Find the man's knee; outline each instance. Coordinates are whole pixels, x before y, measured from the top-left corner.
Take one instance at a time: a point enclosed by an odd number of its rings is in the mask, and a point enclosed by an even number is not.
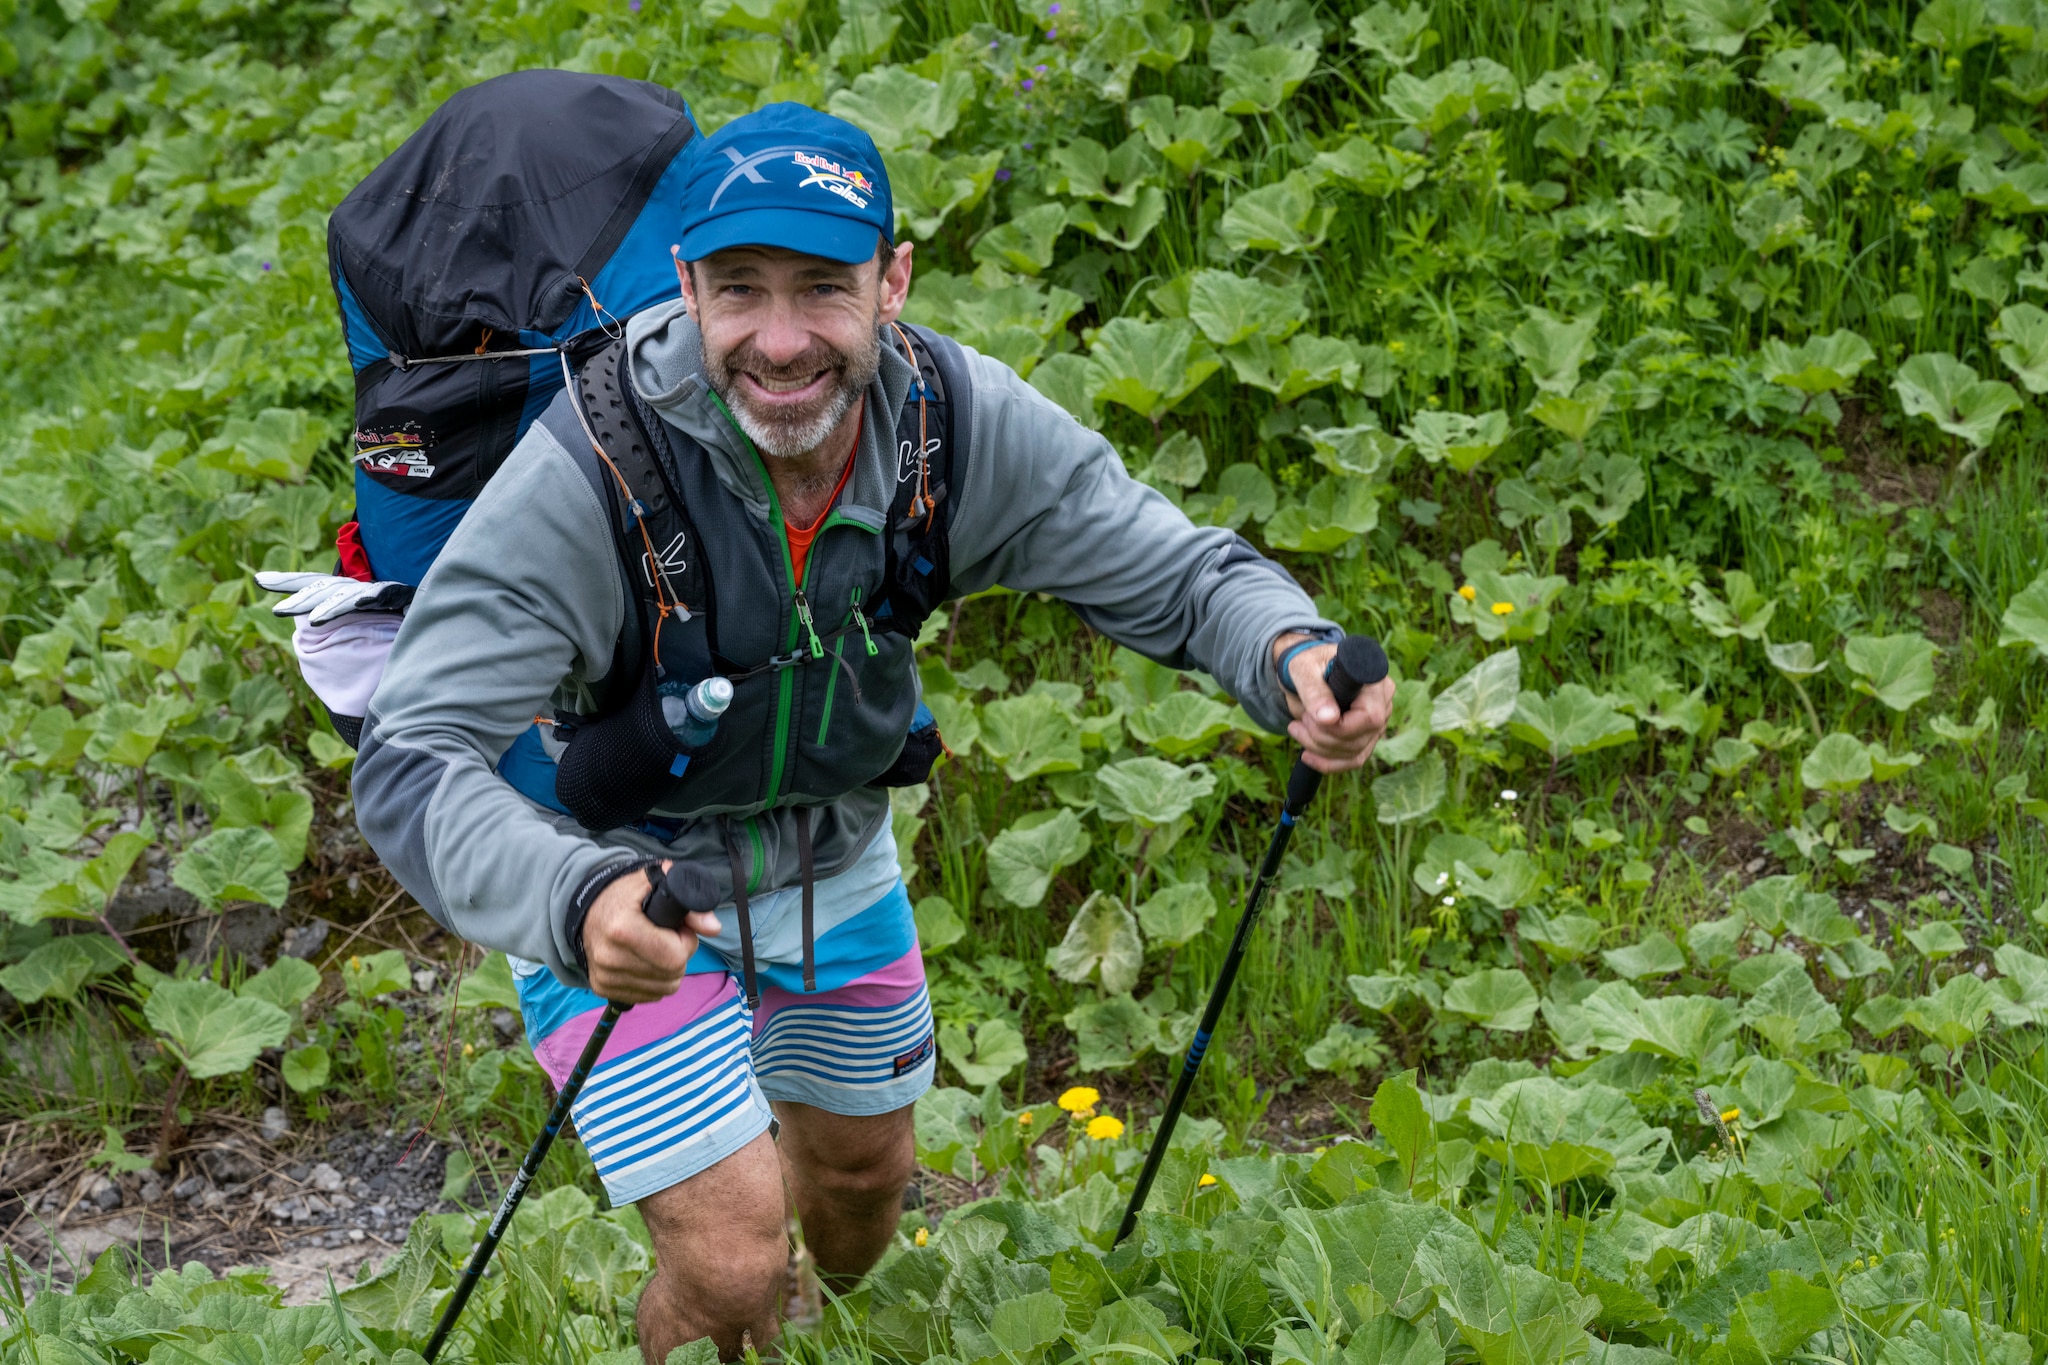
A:
[[[788,1106],[808,1110],[797,1123],[785,1123],[782,1140],[785,1152],[804,1179],[820,1192],[845,1200],[899,1197],[915,1168],[915,1144],[908,1111],[860,1118],[837,1116],[804,1106]]]
[[[642,1200],[638,1205],[655,1246],[656,1267],[642,1306],[643,1336],[653,1324],[644,1321],[650,1309],[665,1318],[664,1325],[688,1333],[675,1342],[709,1334],[727,1352],[735,1350],[742,1331],[753,1331],[758,1345],[773,1326],[776,1298],[786,1273],[788,1250],[783,1189],[773,1147],[765,1136],[701,1173]]]
[[[901,1152],[891,1151],[875,1154],[858,1163],[841,1162],[820,1164],[812,1169],[811,1178],[822,1190],[844,1199],[899,1198],[911,1178],[914,1168],[914,1150],[907,1147]]]
[[[765,1318],[772,1319],[788,1267],[789,1245],[786,1232],[779,1221],[773,1229],[747,1226],[717,1244],[674,1245],[657,1251],[653,1289],[722,1345],[735,1344],[741,1331],[760,1332]]]

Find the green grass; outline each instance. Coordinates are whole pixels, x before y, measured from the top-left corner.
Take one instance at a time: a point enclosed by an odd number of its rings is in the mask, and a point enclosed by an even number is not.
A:
[[[1110,1252],[1118,1194],[1222,957],[1292,754],[1211,695],[1082,630],[1058,603],[998,592],[936,619],[919,658],[955,753],[897,812],[946,1052],[942,1079],[964,1078],[957,1042],[995,1018],[1018,1026],[1032,1054],[983,1096],[941,1088],[919,1114],[925,1164],[996,1199],[953,1211],[793,1349],[807,1363],[930,1358],[1046,1365],[1135,1353],[1238,1362],[1514,1361],[1659,1351],[1699,1362],[2039,1360],[2046,1344],[2042,929],[2048,926],[2048,648],[2000,646],[2006,614],[2048,563],[2042,374],[2048,261],[2028,198],[2043,161],[2034,65],[2048,19],[2023,3],[1438,2],[1406,52],[1390,6],[835,1],[213,4],[26,0],[5,10],[0,262],[0,745],[2,1117],[91,1144],[111,1125],[144,1151],[174,1085],[187,1120],[283,1103],[305,1121],[432,1120],[487,1165],[508,1165],[546,1103],[531,1066],[466,1009],[441,1076],[445,997],[418,998],[403,954],[362,954],[272,1016],[235,998],[248,964],[109,957],[94,917],[142,851],[198,888],[231,847],[267,898],[284,900],[347,768],[247,572],[322,563],[352,500],[344,454],[350,392],[322,251],[326,210],[451,91],[518,66],[563,65],[658,80],[684,92],[707,129],[773,98],[841,108],[873,127],[920,232],[912,313],[1018,365],[1165,496],[1281,558],[1333,619],[1386,640],[1405,689],[1388,755],[1360,778],[1330,781],[1296,846],[1190,1108],[1207,1154],[1177,1157],[1141,1249]],[[473,1361],[586,1360],[623,1350],[646,1254],[634,1219],[585,1208],[583,1164],[521,1228],[463,1343]],[[256,1283],[157,1285],[175,1358],[387,1360],[422,1332],[472,1220],[417,1228],[405,1262],[320,1311],[262,1314]],[[141,1359],[118,1257],[78,1291],[0,1306],[7,1360]],[[1491,1098],[1528,1068],[1567,1087],[1574,1106],[1667,1130],[1641,1167],[1612,1133],[1504,1132]],[[1443,1228],[1426,1295],[1384,1315],[1368,1229],[1420,1218]],[[144,1008],[169,973],[185,997],[251,1023],[221,1074],[185,1084],[196,1040]],[[1071,1136],[1045,1100],[1073,1082],[1104,1087],[1135,1132],[1107,1146]],[[1455,726],[1460,680],[1514,648],[1514,711]],[[1163,887],[1208,887],[1214,916],[1180,945],[1138,922]],[[1441,413],[1503,424],[1465,469],[1427,458]],[[1370,1143],[1279,1157],[1258,1146],[1299,1115]],[[1855,345],[1870,357],[1801,390],[1781,347]],[[1151,97],[1234,120],[1180,143],[1144,133]],[[1859,677],[1851,659],[1937,647],[1930,686]],[[1121,955],[1104,970],[1053,972],[1047,953],[1094,926]],[[1824,791],[1814,730],[1889,768]],[[1049,817],[1084,835],[1028,878],[1014,855]],[[1591,1318],[1544,1338],[1541,1311],[1495,1313],[1507,1285]],[[1695,1111],[1692,1091],[1750,1110],[1737,1153]],[[1950,399],[1924,391],[1941,353],[1990,386]],[[1770,662],[1766,642],[1810,644],[1820,671],[1797,679]],[[1426,1128],[1402,1127],[1408,1067],[1436,1094]],[[1256,280],[1249,336],[1214,300]],[[1770,605],[1767,641],[1716,624]],[[469,1006],[511,1003],[497,961]],[[1065,216],[1049,241],[1012,227],[1035,211]],[[1121,159],[1099,190],[1086,138]],[[1623,984],[1664,936],[1679,956]],[[1046,765],[1003,738],[1028,719]],[[257,1302],[225,1329],[207,1298]],[[1803,988],[1761,970],[1796,951]],[[1297,86],[1261,81],[1298,48]],[[1396,1151],[1439,1154],[1412,1182]],[[1173,783],[1209,789],[1171,816]]]

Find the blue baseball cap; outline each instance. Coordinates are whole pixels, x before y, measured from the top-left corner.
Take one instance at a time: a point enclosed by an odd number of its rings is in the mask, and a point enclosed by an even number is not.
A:
[[[884,161],[871,137],[851,123],[794,102],[771,104],[730,122],[706,139],[693,155],[683,198],[681,256],[698,261],[722,249],[739,246],[777,247],[851,264],[873,260],[880,238],[893,242],[893,205]]]

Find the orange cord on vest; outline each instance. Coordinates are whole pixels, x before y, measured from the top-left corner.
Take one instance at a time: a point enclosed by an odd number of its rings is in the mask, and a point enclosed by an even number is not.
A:
[[[892,321],[891,328],[905,352],[906,358],[912,366],[914,377],[919,387],[919,450],[920,491],[912,513],[920,503],[927,516],[926,530],[930,529],[937,508],[930,493],[927,422],[928,418],[923,377],[916,362],[914,350],[900,326]]]

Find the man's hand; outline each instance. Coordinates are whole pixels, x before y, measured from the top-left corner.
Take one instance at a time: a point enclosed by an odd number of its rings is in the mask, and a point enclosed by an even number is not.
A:
[[[1289,675],[1297,694],[1284,694],[1293,719],[1287,732],[1304,750],[1303,760],[1316,771],[1331,773],[1361,768],[1383,735],[1391,714],[1396,684],[1389,677],[1363,688],[1349,709],[1341,713],[1323,675],[1337,648],[1335,644],[1320,644],[1298,652],[1290,663]],[[1310,637],[1299,634],[1283,634],[1273,645],[1275,667],[1288,649]]]
[[[643,907],[654,885],[652,869],[614,878],[593,900],[584,922],[583,943],[591,990],[609,1001],[635,1006],[664,998],[677,990],[700,934],[717,934],[721,926],[715,913],[695,913],[686,917],[687,929],[664,930],[647,919]],[[659,869],[664,875],[671,864],[664,861]]]

